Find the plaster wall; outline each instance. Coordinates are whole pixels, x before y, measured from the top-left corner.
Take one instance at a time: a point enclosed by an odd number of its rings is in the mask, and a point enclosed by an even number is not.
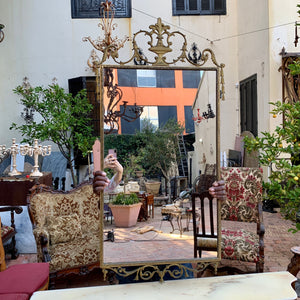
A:
[[[69,0],[58,0],[48,1],[42,0],[12,1],[0,0],[1,23],[5,25],[5,38],[0,47],[0,73],[2,79],[0,83],[0,102],[1,108],[0,129],[0,144],[11,145],[11,137],[16,137],[18,142],[22,137],[17,133],[10,131],[9,128],[12,122],[19,123],[23,122],[20,114],[23,108],[18,102],[18,96],[11,92],[16,86],[22,84],[23,77],[27,76],[32,86],[51,84],[53,78],[56,77],[58,84],[67,89],[68,78],[93,75],[91,70],[87,70],[87,60],[92,49],[91,45],[82,41],[83,37],[90,36],[94,39],[103,35],[98,25],[99,19],[71,19],[71,6]],[[122,39],[125,35],[131,36],[135,32],[141,29],[148,30],[148,26],[155,23],[159,15],[163,22],[171,26],[171,30],[178,30],[187,36],[188,48],[194,41],[200,49],[210,48],[214,51],[218,63],[225,63],[226,100],[223,108],[225,113],[230,112],[231,108],[228,104],[232,102],[236,103],[236,91],[232,82],[236,82],[236,41],[222,38],[236,34],[236,1],[227,1],[227,16],[172,16],[172,1],[144,0],[132,0],[132,19],[114,19],[118,26],[113,34]],[[129,57],[130,47],[126,46],[121,52],[124,57]],[[232,124],[237,124],[235,119]],[[221,139],[226,143],[227,139]],[[173,47],[176,49],[176,42]]]
[[[286,52],[299,52],[299,43],[296,48],[294,44],[295,32],[295,21],[299,21],[299,17],[297,13],[299,1],[294,0],[288,1],[283,6],[281,0],[276,0],[274,1],[269,1],[269,17],[270,37],[269,41],[270,55],[270,64],[269,68],[270,80],[270,101],[274,102],[282,99],[282,87],[281,83],[282,79],[282,73],[278,71],[281,65],[281,54],[283,47]],[[280,124],[281,120],[280,118],[273,119],[275,118],[269,117],[270,131],[274,130],[276,126]],[[270,109],[272,109],[271,105]]]
[[[247,1],[243,0],[238,2],[238,74],[239,72],[238,81],[239,82],[257,73],[257,99],[258,109],[258,133],[268,128],[268,115],[269,83],[269,47],[268,43],[269,37],[268,0],[259,0]],[[238,132],[239,135],[242,132]]]

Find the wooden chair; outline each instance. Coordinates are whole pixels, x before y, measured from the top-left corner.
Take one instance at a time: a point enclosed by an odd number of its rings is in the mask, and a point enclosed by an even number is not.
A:
[[[202,251],[216,251],[217,247],[217,223],[216,225],[217,217],[217,209],[216,205],[218,201],[210,195],[208,191],[204,191],[200,193],[192,193],[192,217],[193,221],[194,243],[194,257],[197,258],[202,256]]]
[[[0,239],[0,299],[18,299],[20,300],[25,299],[29,299],[34,292],[48,289],[49,277],[49,263],[37,263],[19,264],[11,266],[6,269],[5,254],[1,237]]]
[[[221,203],[222,236],[221,245],[221,255],[222,259],[227,259],[248,262],[252,262],[256,264],[256,272],[263,272],[264,266],[264,227],[262,213],[262,170],[259,168],[230,167],[221,169],[221,178],[225,180],[225,186],[227,195],[227,199]],[[201,213],[202,227],[198,226],[195,220],[196,198],[200,199],[200,204],[205,197],[209,200],[210,216],[215,217],[216,213],[210,211],[216,208],[213,204],[214,199],[211,198],[208,193],[203,192],[199,194],[194,193],[192,196],[193,210],[194,238],[194,253],[197,258],[197,251],[200,258],[202,250],[216,251],[217,243],[217,239],[216,230],[210,229],[207,235],[207,220],[204,219],[202,210]],[[224,267],[217,271],[226,271],[240,273],[244,273],[240,269],[232,267]],[[256,223],[255,230],[251,231],[250,226],[242,224],[244,223]],[[214,221],[209,220],[210,227],[214,225]],[[198,232],[201,227],[202,232]],[[248,227],[248,230],[243,228]]]
[[[5,251],[6,254],[10,254],[11,255],[11,259],[15,259],[19,256],[18,251],[16,247],[16,243],[15,236],[17,232],[16,231],[15,227],[14,214],[18,214],[22,213],[23,209],[21,206],[3,206],[1,207],[0,208],[0,212],[10,211],[10,215],[11,223],[10,225],[2,224],[1,222],[1,236]]]

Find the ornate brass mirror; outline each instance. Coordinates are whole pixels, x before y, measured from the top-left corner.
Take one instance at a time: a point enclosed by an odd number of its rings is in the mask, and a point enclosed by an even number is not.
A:
[[[113,93],[108,90],[114,85],[122,95],[122,101],[126,101],[128,106],[135,107],[135,114],[140,115],[139,105],[152,109],[154,103],[145,99],[147,94],[155,97],[164,90],[160,87],[143,88],[130,84],[130,74],[137,76],[163,76],[168,73],[174,80],[182,79],[184,73],[193,72],[198,76],[197,88],[193,90],[178,88],[177,84],[168,89],[173,96],[173,104],[178,107],[187,105],[193,107],[196,137],[195,138],[192,169],[194,174],[198,174],[200,170],[203,172],[206,164],[215,164],[217,177],[219,176],[220,155],[219,142],[219,107],[220,97],[224,96],[223,77],[223,64],[218,64],[212,50],[206,48],[196,60],[187,56],[187,44],[185,36],[178,31],[170,32],[170,27],[163,24],[160,17],[156,24],[149,26],[150,31],[142,30],[133,35],[132,41],[125,39],[131,45],[133,52],[129,59],[124,62],[119,60],[120,53],[119,49],[124,46],[125,41],[121,42],[111,38],[111,30],[106,29],[106,39],[94,41],[89,37],[84,39],[90,41],[94,47],[102,53],[101,58],[93,51],[88,63],[95,73],[97,81],[97,91],[100,103],[101,144],[104,145],[104,132],[113,129],[119,129],[121,112],[119,104],[112,108],[107,108],[107,99]],[[138,222],[136,226],[127,228],[116,227],[111,219],[101,218],[100,223],[100,229],[102,238],[100,242],[100,267],[106,272],[111,270],[122,276],[136,274],[136,278],[150,279],[157,273],[162,281],[166,273],[175,278],[183,277],[187,271],[201,270],[210,265],[216,267],[220,259],[220,251],[210,252],[200,258],[194,258],[194,249],[193,230],[192,225],[187,232],[182,230],[184,226],[187,230],[189,226],[187,219],[180,219],[184,223],[177,223],[178,219],[173,219],[173,225],[161,211],[161,207],[155,207],[155,216],[149,218],[144,222]],[[105,204],[110,201],[109,196],[100,194],[100,215],[106,216]],[[181,41],[180,47],[175,50],[171,48],[173,38]],[[139,233],[136,229],[147,226],[154,229],[143,234]],[[218,236],[220,236],[220,217],[216,214]],[[109,240],[107,233],[114,232],[114,241]],[[144,98],[142,103],[139,89],[144,89]],[[104,157],[104,147],[101,148],[102,169]],[[115,111],[116,119],[107,116]],[[221,249],[219,237],[217,250]],[[113,97],[119,97],[115,90]],[[173,266],[178,267],[174,272]]]

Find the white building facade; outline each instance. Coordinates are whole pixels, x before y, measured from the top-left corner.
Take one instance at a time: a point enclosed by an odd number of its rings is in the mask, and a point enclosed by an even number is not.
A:
[[[114,4],[124,7],[125,18],[115,18],[116,28],[113,33],[119,37],[130,36],[141,29],[148,30],[148,26],[155,23],[158,17],[173,30],[178,30],[185,34],[188,42],[188,48],[195,42],[199,49],[211,48],[215,53],[218,63],[225,63],[225,101],[222,101],[220,109],[221,121],[221,141],[220,150],[224,152],[233,149],[236,137],[240,135],[242,130],[241,122],[240,85],[249,79],[256,79],[256,94],[257,104],[256,111],[251,113],[257,118],[256,129],[257,133],[270,130],[275,126],[269,113],[270,107],[268,103],[282,98],[281,74],[278,70],[281,64],[281,51],[283,47],[289,52],[297,52],[294,43],[294,23],[298,20],[297,9],[298,0],[285,1],[279,0],[210,0],[206,1],[164,0],[116,0]],[[92,49],[91,45],[82,41],[83,37],[90,36],[94,39],[104,34],[98,26],[99,18],[82,18],[101,1],[59,0],[46,1],[42,0],[0,0],[0,23],[4,25],[5,38],[0,44],[0,144],[10,145],[13,137],[20,141],[22,137],[18,133],[9,130],[11,123],[23,123],[21,115],[23,108],[18,102],[18,97],[12,90],[22,83],[24,76],[28,77],[32,86],[51,84],[53,77],[57,78],[58,84],[68,90],[68,79],[80,76],[93,76],[92,71],[87,68],[87,60]],[[73,18],[77,8],[80,17]],[[194,162],[197,165],[202,157],[197,157]],[[125,47],[123,53],[132,51]]]

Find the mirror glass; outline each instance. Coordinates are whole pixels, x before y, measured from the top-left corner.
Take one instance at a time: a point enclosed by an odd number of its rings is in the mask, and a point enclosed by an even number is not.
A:
[[[115,96],[115,102],[120,100],[114,109],[126,114],[120,120],[111,133],[105,136],[104,158],[112,147],[124,169],[123,182],[117,187],[115,191],[104,194],[104,202],[101,208],[104,216],[102,226],[103,232],[102,251],[104,264],[137,265],[159,262],[212,260],[217,258],[217,251],[203,251],[201,258],[194,258],[194,239],[190,195],[184,195],[185,191],[190,191],[200,174],[205,174],[207,165],[215,165],[219,154],[217,143],[218,134],[217,117],[218,104],[217,95],[217,68],[153,68],[141,67],[103,66],[102,92],[104,105],[107,114],[107,107],[112,94],[107,75],[109,70],[113,75],[113,85],[117,85],[118,92]],[[146,122],[150,122],[156,128],[162,128],[168,119],[173,119],[184,126],[184,139],[186,143],[186,159],[189,166],[184,176],[178,176],[177,165],[170,177],[172,179],[169,186],[163,178],[144,169],[142,175],[133,173],[133,169],[139,170],[136,165],[147,165],[140,161],[133,161],[131,166],[128,166],[128,159],[132,153],[126,149],[126,139],[117,139],[119,135],[135,135],[144,128]],[[111,212],[110,203],[115,199],[117,192],[128,192],[132,191],[138,194],[142,203],[138,222],[130,227],[116,226],[116,215]],[[146,183],[153,177],[160,182],[159,193],[155,192],[155,187],[147,187]],[[136,114],[135,105],[143,107],[143,113],[135,120]],[[149,206],[145,205],[145,198],[149,195],[154,195],[149,201]],[[109,132],[109,123],[104,123],[104,131]],[[123,101],[128,102],[125,113]],[[174,205],[179,210],[172,211]],[[114,174],[108,171],[110,177]]]

